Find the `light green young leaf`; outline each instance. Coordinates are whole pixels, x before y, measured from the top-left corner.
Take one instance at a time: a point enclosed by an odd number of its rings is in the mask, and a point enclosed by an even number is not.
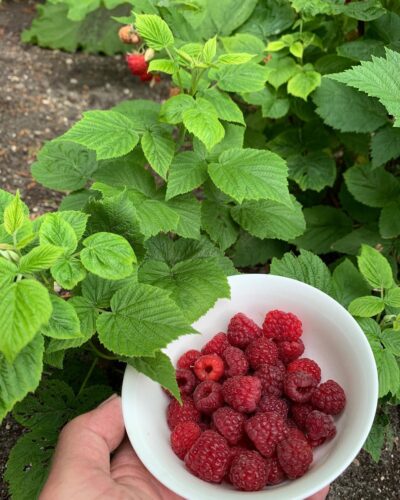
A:
[[[232,53],[224,54],[220,55],[218,59],[218,64],[224,64],[233,65],[244,64],[254,59],[254,54],[244,53],[240,53],[234,52],[236,53]]]
[[[75,250],[77,246],[77,239],[76,234],[72,226],[64,220],[60,213],[52,213],[46,215],[44,220],[40,227],[39,234],[40,244],[50,244],[54,246],[61,247],[64,249],[66,255],[72,254]]]
[[[183,114],[186,110],[191,109],[195,106],[194,98],[186,94],[179,94],[169,99],[162,105],[160,113],[160,119],[165,122],[171,124],[177,124],[183,121]]]
[[[384,300],[385,304],[391,307],[400,308],[400,288],[396,287],[388,290],[384,298]]]
[[[57,296],[51,294],[50,299],[52,306],[52,313],[48,323],[41,328],[41,333],[49,337],[57,339],[74,339],[81,336],[79,319],[73,306],[68,301],[64,300]]]
[[[208,169],[210,177],[214,183],[219,189],[233,198],[240,203],[244,200],[251,200],[268,199],[280,202],[290,206],[292,204],[289,196],[287,184],[287,169],[285,161],[277,155],[269,151],[252,149],[249,148],[245,149],[234,148],[224,151],[219,157],[219,162],[210,164]]]
[[[4,219],[4,211],[7,206],[13,201],[14,197],[11,193],[8,192],[1,189],[0,190],[0,223],[3,223]]]
[[[79,259],[69,256],[62,256],[51,268],[51,273],[54,279],[59,285],[68,290],[72,290],[78,283],[84,279],[86,275],[86,271]]]
[[[225,93],[223,93],[214,88],[212,90],[211,88],[206,90],[201,93],[202,96],[213,105],[217,113],[219,119],[242,124],[245,124],[242,111],[236,103]]]
[[[245,127],[231,123],[224,123],[225,134],[224,137],[221,142],[220,142],[209,151],[205,147],[198,139],[194,138],[193,145],[194,151],[209,162],[216,162],[222,152],[232,148],[243,148]]]
[[[222,37],[221,40],[225,50],[230,53],[251,53],[257,62],[262,61],[262,53],[265,47],[264,42],[258,37],[248,33],[236,33],[235,35],[228,37]]]
[[[87,223],[89,218],[89,215],[80,211],[72,210],[64,210],[57,213],[58,216],[65,221],[70,224],[74,231],[78,242],[82,237],[85,232]]]
[[[393,159],[400,157],[400,130],[389,125],[379,130],[372,136],[371,144],[372,167],[378,167]]]
[[[381,312],[382,312],[385,306],[384,302],[381,298],[373,296],[365,296],[354,299],[349,305],[348,309],[350,313],[354,316],[365,317],[369,318],[375,316]]]
[[[119,112],[113,111],[96,111],[83,112],[83,118],[78,122],[59,139],[75,142],[95,151],[98,160],[119,157],[124,155],[131,151],[137,144],[139,140],[139,136],[134,129],[134,123],[128,118]]]
[[[149,47],[158,51],[174,45],[174,38],[172,33],[166,22],[159,16],[151,14],[137,15],[136,16],[135,26],[139,34],[146,42]]]
[[[321,82],[321,74],[313,70],[303,71],[298,73],[294,76],[288,81],[287,89],[288,93],[297,97],[307,100],[307,98],[316,88],[320,86]]]
[[[367,295],[370,293],[370,288],[364,279],[361,274],[350,260],[346,258],[335,269],[332,274],[333,294],[334,298],[344,306],[346,309],[353,300],[359,297]]]
[[[202,58],[205,64],[211,64],[216,54],[217,44],[217,40],[215,35],[214,37],[208,40],[207,41],[204,45],[202,52]]]
[[[170,132],[158,126],[144,133],[141,139],[141,145],[144,153],[152,168],[164,179],[166,179],[167,173],[175,152],[175,143]]]
[[[137,370],[153,380],[169,391],[180,401],[181,397],[179,388],[177,384],[175,369],[170,360],[164,353],[157,351],[154,357],[141,357],[124,359],[128,364]]]
[[[267,78],[267,73],[265,67],[250,61],[249,63],[243,64],[232,65],[225,64],[217,69],[212,68],[209,72],[209,78],[216,81],[219,88],[229,92],[253,92],[261,90],[265,85]]]
[[[37,281],[28,279],[17,282],[5,287],[0,290],[0,352],[3,353],[7,361],[12,363],[16,357],[21,351],[37,334],[41,326],[48,322],[52,311],[52,307],[47,289]]]
[[[168,59],[155,59],[151,60],[148,68],[148,72],[161,72],[172,75],[173,74],[178,70],[178,68],[177,64],[172,61]]]
[[[192,151],[185,151],[175,156],[171,165],[169,173],[166,195],[166,201],[180,194],[183,194],[189,192],[198,187],[207,179],[207,163],[196,153]]]
[[[210,102],[203,98],[197,98],[193,107],[183,112],[183,122],[188,131],[201,140],[209,151],[210,150],[223,139],[225,132],[224,128],[220,122],[215,107]]]
[[[48,244],[42,244],[37,247],[33,248],[30,252],[22,257],[19,263],[19,272],[23,274],[27,273],[31,273],[43,270],[49,269],[57,260],[62,254],[64,250],[60,247],[58,247]]]
[[[393,202],[382,208],[379,220],[379,231],[383,238],[394,238],[400,235],[400,200]]]
[[[6,415],[14,406],[17,402],[22,400],[28,393],[35,390],[39,383],[41,377],[43,365],[43,356],[44,344],[42,335],[36,335],[19,353],[15,358],[12,363],[9,363],[4,355],[0,353],[0,377],[1,381],[0,402],[0,423]]]
[[[80,254],[81,260],[86,269],[95,274],[103,278],[112,280],[125,278],[133,273],[133,265],[136,261],[136,257],[132,248],[126,239],[119,235],[111,233],[99,232],[90,236],[83,241],[84,248]]]
[[[18,272],[18,267],[11,261],[6,258],[0,257],[0,289],[12,283]]]
[[[267,82],[271,84],[277,90],[281,85],[285,83],[296,74],[299,70],[299,68],[291,57],[278,58],[273,56],[272,58],[265,67],[267,75]]]
[[[332,157],[323,151],[312,151],[305,155],[298,154],[292,155],[287,158],[289,174],[289,178],[295,181],[303,191],[309,189],[317,191],[320,191],[327,186],[333,186],[336,176],[336,164]]]
[[[4,228],[8,234],[13,235],[16,231],[22,227],[26,219],[26,207],[20,198],[19,192],[18,191],[13,199],[6,207],[4,211]]]
[[[194,332],[190,325],[176,304],[170,297],[169,292],[153,286],[138,283],[134,285],[128,285],[117,291],[111,299],[111,312],[102,313],[97,320],[97,329],[99,333],[99,338],[106,348],[118,354],[126,356],[155,356],[156,351],[165,347],[168,343],[182,335]]]
[[[237,239],[239,231],[230,214],[230,207],[217,201],[209,200],[204,200],[201,205],[201,223],[202,227],[209,235],[212,241],[216,242],[223,251],[230,247]]]
[[[372,247],[366,245],[362,245],[360,257],[358,257],[358,265],[361,272],[364,277],[373,288],[391,288],[393,284],[393,279],[392,270],[388,261],[382,254]]]

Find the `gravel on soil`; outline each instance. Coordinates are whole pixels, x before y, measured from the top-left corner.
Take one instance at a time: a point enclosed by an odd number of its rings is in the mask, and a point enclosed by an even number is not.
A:
[[[125,99],[138,98],[165,99],[168,94],[168,86],[165,82],[152,89],[136,81],[128,72],[122,56],[108,57],[97,56],[80,53],[72,54],[41,49],[35,46],[23,45],[20,41],[20,32],[29,25],[35,13],[35,2],[31,0],[5,0],[0,6],[0,188],[14,192],[19,188],[22,196],[35,214],[56,209],[60,200],[59,194],[39,186],[31,177],[30,166],[41,146],[47,141],[63,133],[88,109],[106,109]],[[395,440],[393,449],[385,451],[379,464],[375,464],[365,452],[361,452],[344,474],[332,486],[329,499],[370,500],[377,498],[384,500],[398,499],[400,495],[398,480],[400,476],[400,464],[399,445],[400,428],[399,409],[393,408],[392,412]],[[10,450],[22,431],[21,427],[9,416],[0,428],[0,500],[8,499],[7,488],[2,479],[7,458]]]

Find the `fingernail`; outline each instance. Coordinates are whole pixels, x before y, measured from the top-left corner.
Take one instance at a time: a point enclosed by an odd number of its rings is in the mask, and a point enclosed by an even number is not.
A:
[[[98,405],[98,407],[102,407],[104,405],[108,403],[114,399],[118,397],[118,394],[115,393],[113,394],[108,398],[104,401]]]

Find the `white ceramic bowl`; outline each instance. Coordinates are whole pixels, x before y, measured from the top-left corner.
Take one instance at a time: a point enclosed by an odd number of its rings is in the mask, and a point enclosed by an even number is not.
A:
[[[189,500],[232,500],[240,498],[274,500],[300,500],[308,497],[336,479],[348,466],[357,455],[369,433],[375,413],[378,394],[377,372],[372,352],[364,334],[356,322],[342,306],[323,292],[301,282],[277,276],[257,274],[245,274],[230,277],[231,299],[220,299],[213,308],[193,325],[203,335],[186,335],[171,343],[165,350],[174,364],[186,350],[200,348],[217,332],[226,330],[229,319],[237,312],[245,313],[261,325],[265,314],[270,309],[279,309],[296,314],[302,320],[304,332],[303,337],[306,348],[304,355],[315,359],[322,368],[323,381],[332,378],[342,385],[347,395],[347,404],[343,413],[336,419],[337,435],[332,441],[318,448],[314,454],[314,461],[310,469],[302,478],[257,492],[247,493],[236,491],[227,484],[216,485],[205,482],[190,474],[183,463],[173,453],[169,444],[170,435],[165,416],[168,398],[157,384],[128,366],[125,373],[122,391],[123,412],[128,436],[142,462],[159,481],[176,493]]]

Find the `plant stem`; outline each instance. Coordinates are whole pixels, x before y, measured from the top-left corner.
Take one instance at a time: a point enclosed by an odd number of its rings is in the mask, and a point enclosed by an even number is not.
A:
[[[177,76],[178,84],[182,92],[183,94],[184,92],[184,90],[181,78],[179,71],[180,71],[179,64],[178,66],[178,70],[176,74]],[[175,63],[177,63],[176,62],[175,58],[171,52],[167,47],[166,49],[165,49],[170,59]]]
[[[104,353],[103,353],[94,345],[92,341],[90,341],[89,344],[93,352],[99,357],[103,359],[110,360],[116,360],[119,359],[115,356],[108,355]]]
[[[89,369],[87,373],[85,378],[82,383],[78,393],[76,397],[78,398],[80,396],[84,389],[98,361],[98,357],[95,356]]]

